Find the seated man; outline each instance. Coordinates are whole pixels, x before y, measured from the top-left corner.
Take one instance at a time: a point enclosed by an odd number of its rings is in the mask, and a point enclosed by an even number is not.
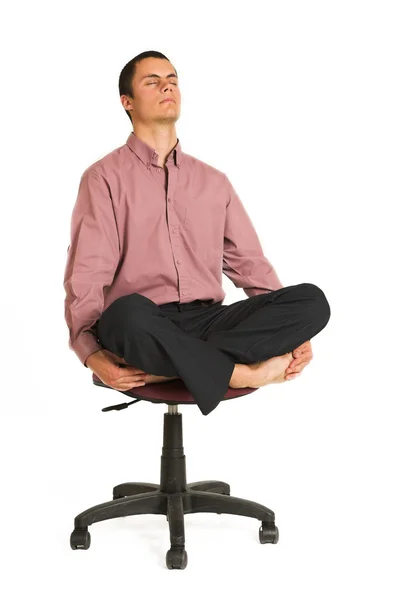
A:
[[[215,168],[183,152],[175,130],[175,122],[179,119],[181,100],[176,69],[163,54],[151,51],[138,55],[123,68],[119,80],[120,99],[134,129],[125,143],[87,168],[81,177],[77,199],[72,214],[71,239],[64,279],[66,320],[70,333],[69,345],[84,365],[92,370],[107,385],[122,391],[151,382],[182,378],[204,414],[208,414],[217,406],[229,387],[258,387],[287,380],[299,373],[312,358],[310,339],[325,327],[330,317],[330,307],[322,290],[310,282],[284,288],[273,267],[264,255],[258,236],[242,203],[227,176]],[[247,294],[247,299],[223,306],[222,272]]]

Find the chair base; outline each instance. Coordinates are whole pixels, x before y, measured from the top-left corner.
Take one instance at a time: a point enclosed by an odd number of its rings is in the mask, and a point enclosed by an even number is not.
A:
[[[230,487],[228,483],[212,480],[186,484],[186,460],[182,443],[182,414],[177,411],[177,405],[169,405],[169,412],[164,414],[164,436],[161,459],[161,484],[138,482],[121,483],[113,488],[113,500],[92,507],[75,517],[75,528],[71,535],[70,543],[72,549],[88,549],[90,545],[90,534],[87,529],[93,523],[118,517],[142,514],[165,514],[169,525],[171,547],[166,554],[166,562],[168,569],[184,569],[187,564],[187,553],[185,549],[184,514],[204,512],[222,514],[232,514],[250,517],[260,520],[259,539],[260,543],[277,543],[279,539],[279,531],[275,524],[275,515],[273,511],[258,503],[230,495]]]

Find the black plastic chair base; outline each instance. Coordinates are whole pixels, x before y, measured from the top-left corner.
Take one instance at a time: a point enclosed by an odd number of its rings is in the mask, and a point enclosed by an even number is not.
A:
[[[118,517],[142,514],[162,514],[166,516],[169,524],[171,546],[166,555],[166,564],[169,569],[184,569],[187,565],[187,554],[185,547],[184,514],[203,512],[240,515],[255,518],[262,522],[259,528],[259,543],[277,543],[279,539],[279,531],[275,524],[275,515],[273,511],[258,503],[230,495],[230,487],[227,482],[211,480],[186,484],[186,460],[182,443],[182,413],[164,413],[164,428],[161,461],[161,484],[138,482],[128,482],[117,485],[113,491],[113,500],[91,507],[75,517],[75,528],[71,535],[70,543],[72,549],[88,549],[90,545],[90,535],[88,528],[93,523]]]

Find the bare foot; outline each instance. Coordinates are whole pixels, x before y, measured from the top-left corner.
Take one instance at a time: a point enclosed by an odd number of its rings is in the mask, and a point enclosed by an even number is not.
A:
[[[285,381],[285,372],[293,359],[292,351],[283,355],[277,356],[261,362],[249,365],[252,372],[249,387],[259,387],[273,383],[281,383]]]
[[[271,383],[280,383],[285,381],[285,371],[293,359],[292,351],[283,355],[273,357],[267,360],[256,363],[246,365],[244,364],[236,365],[229,385],[234,388],[249,387],[254,388],[258,388]]]

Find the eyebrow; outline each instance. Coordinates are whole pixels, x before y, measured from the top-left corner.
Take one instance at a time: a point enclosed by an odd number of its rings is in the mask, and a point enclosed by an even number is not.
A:
[[[156,74],[152,73],[154,74],[148,74],[143,76],[140,81],[144,79],[145,78],[150,78],[155,77],[160,78],[160,75]],[[174,73],[172,73],[166,76],[168,78],[174,77],[172,78],[178,78],[178,75]]]

